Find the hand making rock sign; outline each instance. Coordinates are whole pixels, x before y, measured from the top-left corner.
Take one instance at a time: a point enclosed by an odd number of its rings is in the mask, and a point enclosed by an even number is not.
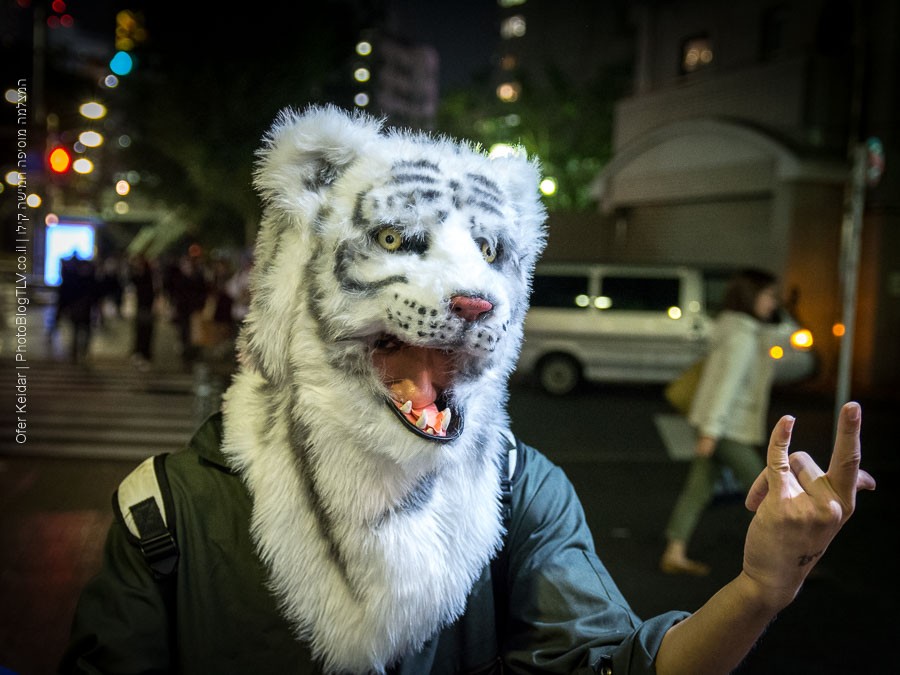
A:
[[[857,490],[875,490],[874,478],[859,468],[861,457],[860,444],[861,408],[856,402],[844,404],[840,412],[834,449],[827,471],[823,471],[805,451],[788,452],[795,418],[786,415],[778,421],[771,435],[767,453],[767,465],[749,491],[745,505],[756,513],[747,531],[742,572],[692,615],[669,630],[658,653],[656,665],[658,673],[727,673],[737,666],[778,612],[793,601],[806,578],[855,508]]]

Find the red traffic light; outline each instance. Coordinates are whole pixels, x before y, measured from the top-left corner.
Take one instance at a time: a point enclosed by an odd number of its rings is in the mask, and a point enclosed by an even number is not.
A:
[[[65,173],[71,168],[71,156],[68,150],[61,146],[57,146],[49,153],[49,164],[52,171],[56,173]]]

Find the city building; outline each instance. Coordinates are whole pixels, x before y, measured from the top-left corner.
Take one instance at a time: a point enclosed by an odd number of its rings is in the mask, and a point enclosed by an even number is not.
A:
[[[900,6],[890,1],[787,0],[783,2],[683,0],[633,3],[631,15],[636,29],[633,92],[616,103],[612,158],[595,179],[594,190],[601,216],[591,221],[552,219],[548,260],[588,259],[635,263],[683,263],[714,267],[760,266],[779,274],[801,320],[813,331],[822,365],[816,383],[829,388],[843,377],[841,341],[851,340],[853,392],[895,392],[900,376],[900,173],[890,169],[897,148],[900,51],[894,38],[900,31]],[[861,157],[859,179],[854,192],[854,156]]]

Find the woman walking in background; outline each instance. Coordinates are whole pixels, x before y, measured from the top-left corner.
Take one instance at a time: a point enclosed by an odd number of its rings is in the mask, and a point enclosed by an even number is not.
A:
[[[707,358],[688,418],[697,435],[692,464],[665,530],[667,545],[659,566],[664,573],[702,575],[709,574],[709,566],[687,558],[687,546],[703,512],[711,502],[717,480],[725,468],[729,469],[745,491],[765,467],[759,448],[767,439],[766,428],[774,361],[768,356],[769,324],[776,320],[779,303],[777,279],[763,270],[747,269],[732,277],[726,292],[722,310],[717,319],[711,350]]]

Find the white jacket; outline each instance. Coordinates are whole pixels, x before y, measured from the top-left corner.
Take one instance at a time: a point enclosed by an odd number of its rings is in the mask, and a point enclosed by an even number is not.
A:
[[[712,347],[708,357],[690,410],[689,421],[701,435],[717,438],[725,438],[756,445],[762,444],[766,437],[767,418],[774,363],[767,353],[772,339],[767,325],[744,313],[726,310],[720,314],[714,329]]]

